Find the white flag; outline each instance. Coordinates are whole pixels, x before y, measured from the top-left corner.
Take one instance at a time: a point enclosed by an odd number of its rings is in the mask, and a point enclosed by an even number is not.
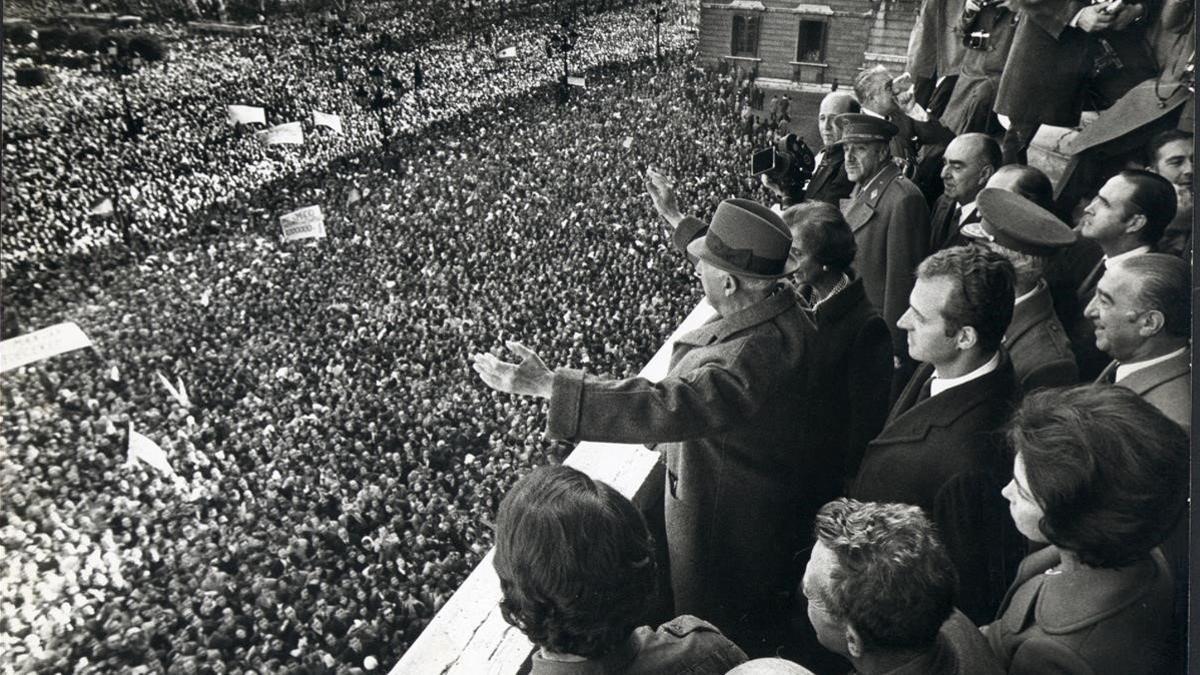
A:
[[[127,461],[131,463],[135,460],[139,460],[168,476],[175,476],[175,472],[168,462],[166,454],[154,441],[143,435],[134,431],[131,422],[128,429],[129,439]]]
[[[264,131],[257,132],[256,136],[267,145],[286,144],[303,144],[304,140],[303,131],[300,122],[291,122],[272,127]]]
[[[326,234],[324,227],[324,217],[319,206],[308,206],[283,215],[280,218],[284,241],[290,241],[311,238],[324,238]]]
[[[264,109],[260,107],[241,105],[227,105],[228,123],[232,125],[256,123],[265,124],[265,114]]]
[[[105,198],[93,206],[89,213],[91,215],[106,216],[114,214],[114,205],[110,198]]]
[[[161,372],[156,371],[157,376],[173,398],[185,408],[190,408],[190,403],[181,379],[178,379],[178,388],[172,385],[166,377]]]
[[[497,54],[497,58],[501,60],[517,59],[517,50],[515,46],[511,46],[500,50]]]
[[[331,129],[340,134],[343,130],[341,120],[339,116],[335,114],[327,114],[316,111],[312,111],[314,125],[319,126],[324,126]]]
[[[78,326],[71,322],[66,322],[0,342],[0,372],[6,372],[56,355],[90,346],[93,344]]]

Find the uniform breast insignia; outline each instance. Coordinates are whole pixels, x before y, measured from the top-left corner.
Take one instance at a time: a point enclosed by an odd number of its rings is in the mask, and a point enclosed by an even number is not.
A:
[[[875,201],[878,197],[879,193],[879,189],[874,189],[870,194],[870,200]]]

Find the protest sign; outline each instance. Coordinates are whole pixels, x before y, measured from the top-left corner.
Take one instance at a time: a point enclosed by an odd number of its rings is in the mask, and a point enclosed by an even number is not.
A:
[[[241,105],[227,105],[228,123],[232,125],[257,123],[261,124],[265,124],[265,114],[264,109],[260,107]]]
[[[506,60],[515,59],[517,56],[517,50],[515,46],[511,46],[500,50],[497,54],[497,59]]]
[[[256,136],[260,138],[266,145],[289,144],[303,144],[304,140],[303,132],[300,122],[292,122],[284,124],[278,125],[264,131],[257,132]]]
[[[327,114],[316,111],[312,111],[314,125],[319,126],[324,126],[340,134],[343,130],[340,116],[333,114]]]
[[[0,342],[0,372],[5,372],[63,353],[90,346],[92,342],[75,323],[66,322]]]
[[[567,84],[570,86],[576,86],[581,88],[585,88],[586,84],[585,77],[581,76],[567,76]]]
[[[112,215],[114,212],[114,206],[112,200],[109,198],[104,198],[103,200],[94,205],[90,211],[90,215],[105,216]]]
[[[308,206],[280,216],[284,242],[310,238],[324,238],[326,235],[324,227],[324,216],[319,206]]]

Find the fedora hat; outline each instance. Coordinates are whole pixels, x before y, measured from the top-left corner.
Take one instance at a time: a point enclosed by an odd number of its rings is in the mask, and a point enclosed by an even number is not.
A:
[[[688,254],[727,272],[741,276],[763,279],[779,278],[792,274],[799,266],[800,260],[791,250],[792,238],[788,229],[778,214],[766,207],[753,201],[735,198],[722,201],[717,208],[705,235],[694,240],[687,247]]]
[[[832,145],[841,145],[852,142],[866,143],[871,142],[889,142],[899,131],[898,127],[885,119],[861,113],[843,113],[835,118],[834,122],[841,133],[840,139]]]

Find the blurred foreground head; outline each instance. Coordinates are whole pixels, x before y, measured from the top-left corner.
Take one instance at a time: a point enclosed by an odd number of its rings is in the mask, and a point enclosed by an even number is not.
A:
[[[534,644],[550,652],[598,658],[624,642],[639,624],[656,591],[653,543],[643,518],[630,501],[611,487],[565,465],[538,468],[517,482],[501,504],[497,517],[494,565],[500,579],[503,598],[500,605],[506,621],[522,630]]]

